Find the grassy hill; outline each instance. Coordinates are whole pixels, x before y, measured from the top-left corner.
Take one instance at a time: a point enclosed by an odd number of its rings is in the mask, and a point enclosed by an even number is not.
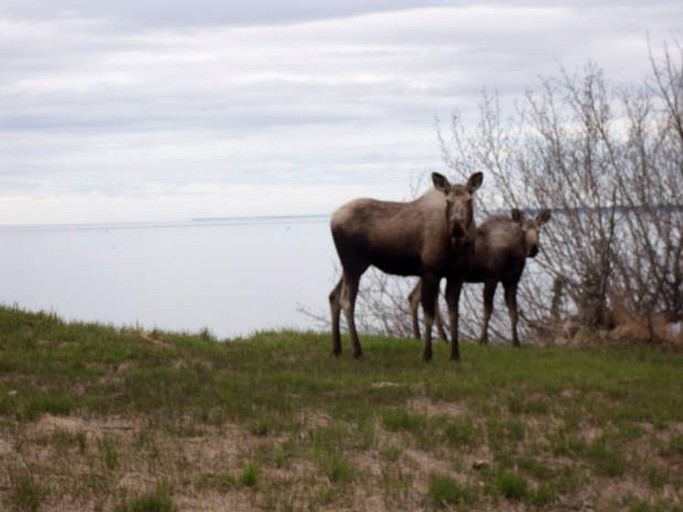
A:
[[[195,510],[589,510],[683,510],[683,354],[637,347],[539,348],[483,347],[465,342],[460,365],[449,363],[445,344],[436,344],[433,363],[423,365],[419,341],[364,337],[365,359],[352,360],[348,344],[341,358],[332,357],[329,335],[292,332],[264,332],[243,340],[216,343],[207,332],[193,335],[64,322],[53,315],[0,307],[0,509],[138,511]]]

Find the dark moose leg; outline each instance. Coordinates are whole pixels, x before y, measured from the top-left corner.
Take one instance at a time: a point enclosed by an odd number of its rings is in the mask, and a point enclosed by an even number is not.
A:
[[[480,344],[488,344],[488,328],[490,319],[493,309],[494,298],[497,285],[497,281],[486,281],[484,287],[483,296],[484,312],[484,316],[480,340]]]
[[[516,297],[517,293],[517,282],[511,283],[505,285],[505,298],[511,322],[513,345],[515,347],[520,347],[517,329],[518,319],[518,314]]]
[[[333,289],[329,295],[329,300],[331,312],[332,332],[333,349],[332,352],[335,356],[339,356],[342,351],[340,331],[341,296],[343,285],[343,277]]]
[[[355,322],[355,304],[359,285],[360,275],[355,276],[344,273],[344,284],[342,288],[341,299],[342,307],[345,313],[349,332],[353,345],[354,353],[354,357],[358,358],[362,357],[362,351],[357,332]]]
[[[411,316],[412,324],[413,337],[417,339],[421,338],[419,323],[418,312],[419,307],[421,299],[421,286],[419,280],[416,286],[412,290],[408,296],[409,308]]]
[[[438,291],[439,280],[431,276],[422,277],[421,286],[421,300],[424,316],[424,334],[423,357],[423,361],[428,362],[432,360],[432,328],[434,320],[435,307]]]
[[[459,322],[459,301],[462,285],[461,280],[449,279],[447,283],[446,296],[448,306],[451,336],[451,354],[450,359],[453,361],[459,361],[460,359],[458,334]]]

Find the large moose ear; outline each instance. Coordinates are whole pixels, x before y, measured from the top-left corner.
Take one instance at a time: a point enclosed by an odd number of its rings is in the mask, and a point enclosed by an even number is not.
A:
[[[524,217],[522,211],[514,207],[511,211],[511,217],[514,222],[520,224],[523,222]]]
[[[472,174],[468,180],[467,185],[470,193],[475,192],[481,185],[483,181],[483,172],[477,172]]]
[[[434,187],[445,194],[447,194],[450,192],[451,186],[447,178],[437,172],[433,172],[432,175],[431,174]]]
[[[543,209],[543,210],[539,212],[536,218],[537,224],[540,226],[548,222],[551,218],[551,211],[548,209]]]

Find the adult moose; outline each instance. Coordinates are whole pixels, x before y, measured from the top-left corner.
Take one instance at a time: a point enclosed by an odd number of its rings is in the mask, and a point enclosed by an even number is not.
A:
[[[422,285],[420,298],[423,309],[425,328],[423,360],[428,362],[432,357],[431,333],[440,278],[447,277],[447,298],[452,339],[451,344],[451,360],[460,359],[457,334],[457,309],[456,296],[450,292],[450,284],[461,279],[459,274],[467,265],[467,259],[472,256],[476,227],[473,214],[473,194],[481,185],[484,175],[479,172],[471,175],[466,184],[451,184],[442,174],[432,173],[433,188],[412,202],[390,202],[371,199],[356,199],[340,207],[332,216],[330,227],[342,268],[342,277],[329,296],[332,320],[333,354],[341,354],[340,313],[343,308],[356,358],[363,356],[356,329],[354,315],[360,277],[372,265],[386,273],[404,276],[420,276]]]
[[[511,323],[513,346],[520,347],[517,329],[518,318],[517,303],[517,293],[518,285],[524,270],[527,257],[533,258],[538,254],[541,227],[551,219],[551,211],[546,209],[539,212],[535,218],[525,218],[523,213],[517,209],[511,209],[511,218],[499,215],[489,217],[478,226],[474,246],[474,257],[469,260],[470,267],[460,274],[462,282],[454,285],[459,294],[463,282],[470,283],[484,283],[483,301],[484,305],[484,319],[479,343],[488,344],[488,327],[493,308],[493,300],[498,283],[502,282],[505,290],[505,299]],[[414,335],[419,338],[418,310],[421,287],[419,281],[409,295],[409,299]],[[440,316],[437,307],[435,319],[441,337],[445,337]]]

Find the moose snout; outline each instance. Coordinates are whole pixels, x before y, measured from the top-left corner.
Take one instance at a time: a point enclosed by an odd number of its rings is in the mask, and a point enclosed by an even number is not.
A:
[[[466,233],[466,231],[464,227],[460,222],[457,222],[452,225],[451,230],[451,235],[453,238],[458,239],[464,237]]]

